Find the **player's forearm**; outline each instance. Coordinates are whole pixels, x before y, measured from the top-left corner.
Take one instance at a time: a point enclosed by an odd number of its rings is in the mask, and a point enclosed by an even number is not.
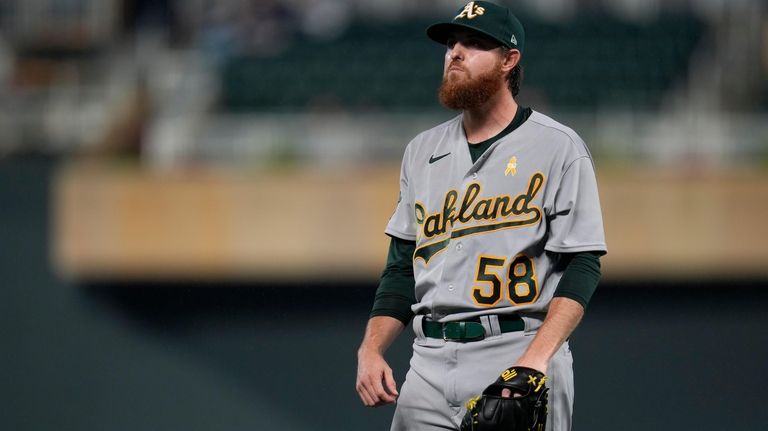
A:
[[[584,314],[584,306],[569,298],[561,297],[553,299],[546,317],[542,325],[538,330],[536,335],[526,351],[518,361],[517,365],[530,367],[541,371],[545,373],[549,362],[552,357],[577,326]]]
[[[372,351],[383,354],[402,331],[405,326],[400,320],[387,316],[376,316],[369,319],[363,340],[357,354],[364,352],[368,352]]]

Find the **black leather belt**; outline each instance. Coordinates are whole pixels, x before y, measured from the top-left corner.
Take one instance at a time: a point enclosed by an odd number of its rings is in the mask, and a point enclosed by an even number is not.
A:
[[[485,331],[483,326],[478,318],[461,321],[456,321],[441,323],[425,319],[423,321],[423,329],[426,337],[442,339],[446,341],[466,342],[483,340],[485,337]],[[501,333],[506,333],[524,330],[525,324],[523,320],[518,316],[507,316],[499,315],[498,318]]]

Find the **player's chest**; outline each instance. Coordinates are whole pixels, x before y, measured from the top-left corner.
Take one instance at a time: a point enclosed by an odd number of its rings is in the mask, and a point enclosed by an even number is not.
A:
[[[473,163],[466,145],[449,151],[437,151],[427,156],[426,161],[412,182],[415,203],[426,211],[435,212],[451,207],[464,207],[481,205],[480,212],[486,207],[495,206],[500,209],[504,202],[514,202],[519,196],[525,196],[530,200],[537,199],[546,182],[551,163],[549,158],[533,152],[530,145],[501,145],[490,149]]]

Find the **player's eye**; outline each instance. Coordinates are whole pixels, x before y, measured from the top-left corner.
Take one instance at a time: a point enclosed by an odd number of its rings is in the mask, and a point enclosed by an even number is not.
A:
[[[446,45],[448,49],[453,49],[456,43],[456,39],[452,38],[448,38],[446,42]]]

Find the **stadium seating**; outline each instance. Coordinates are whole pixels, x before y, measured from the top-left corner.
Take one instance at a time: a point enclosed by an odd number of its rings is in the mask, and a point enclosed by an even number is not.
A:
[[[274,56],[242,55],[229,59],[221,68],[222,91],[221,108],[233,111],[288,111],[335,108],[362,110],[391,109],[410,110],[433,109],[442,67],[442,50],[423,35],[427,22],[410,21],[396,24],[354,23],[336,40],[321,41],[299,36],[287,50]],[[691,15],[663,15],[652,21],[641,24],[624,22],[607,15],[577,17],[569,22],[549,23],[524,16],[528,42],[523,62],[525,71],[524,91],[535,93],[538,100],[551,106],[587,109],[618,106],[651,107],[658,105],[665,91],[681,79],[685,79],[690,55],[704,32],[704,25]]]

